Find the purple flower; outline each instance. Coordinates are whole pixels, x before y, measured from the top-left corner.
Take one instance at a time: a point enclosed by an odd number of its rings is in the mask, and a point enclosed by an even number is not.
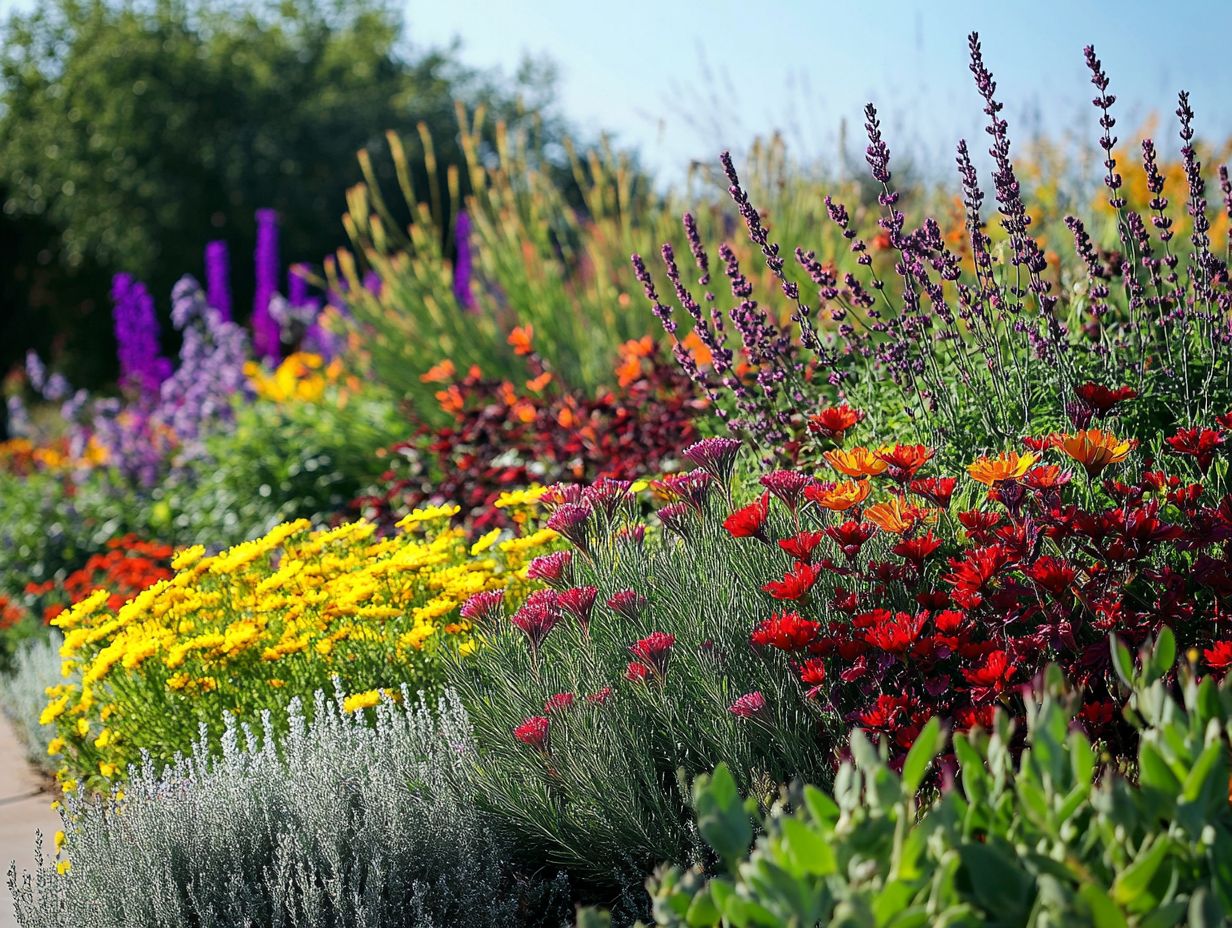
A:
[[[153,394],[171,373],[171,363],[159,354],[158,324],[153,300],[144,285],[127,274],[121,273],[114,276],[112,289],[113,313],[122,385],[137,390],[139,394]]]
[[[475,309],[475,300],[472,291],[472,260],[470,238],[471,227],[469,217],[465,210],[460,210],[457,216],[455,230],[455,242],[456,254],[453,271],[453,291],[460,307],[465,310],[470,311]]]
[[[219,312],[222,318],[229,321],[232,317],[231,297],[229,281],[230,277],[229,250],[225,241],[214,241],[207,244],[205,252],[206,282],[206,299],[209,305]]]
[[[255,257],[256,286],[252,322],[255,349],[259,358],[277,361],[281,356],[281,336],[277,324],[270,313],[270,303],[276,292],[279,273],[278,266],[278,242],[277,213],[271,209],[261,209],[256,212],[257,230],[257,242]]]

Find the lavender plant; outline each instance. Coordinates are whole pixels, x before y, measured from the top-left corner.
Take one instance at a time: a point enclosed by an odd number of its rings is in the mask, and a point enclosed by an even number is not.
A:
[[[161,772],[148,763],[134,774],[122,797],[100,802],[67,798],[57,856],[32,874],[8,871],[18,922],[24,928],[144,928],[312,925],[316,928],[408,926],[553,926],[567,923],[568,891],[564,879],[519,872],[511,862],[511,849],[488,830],[463,782],[475,755],[469,719],[453,694],[431,708],[403,690],[400,706],[387,699],[364,716],[345,712],[337,701],[317,693],[311,726],[296,701],[288,708],[289,734],[275,746],[273,721],[267,716],[261,733],[228,721],[221,757],[213,758],[203,742],[194,753]]]
[[[49,757],[48,750],[54,732],[52,728],[37,723],[47,700],[45,688],[60,681],[60,669],[62,662],[59,651],[63,639],[55,632],[47,636],[24,641],[18,647],[14,656],[11,672],[0,674],[0,710],[7,716],[25,747],[30,761],[50,774],[54,773],[54,761]]]
[[[1199,423],[1232,404],[1231,330],[1227,243],[1219,254],[1210,239],[1210,212],[1187,93],[1180,93],[1176,110],[1186,182],[1183,202],[1191,230],[1186,248],[1179,240],[1152,140],[1142,145],[1143,167],[1152,195],[1149,216],[1128,207],[1116,158],[1110,82],[1092,47],[1084,51],[1094,84],[1106,193],[1116,217],[1116,242],[1097,241],[1080,218],[1067,216],[1073,258],[1054,258],[1037,237],[1011,153],[1009,130],[977,36],[969,36],[970,66],[987,120],[997,227],[985,213],[985,195],[966,140],[958,142],[956,160],[965,214],[966,236],[952,241],[934,217],[909,226],[876,109],[871,103],[865,108],[866,158],[881,206],[875,235],[862,234],[843,202],[826,197],[828,219],[846,241],[845,252],[825,256],[797,247],[791,263],[725,153],[721,162],[746,232],[790,310],[791,328],[778,325],[779,312],[758,305],[750,279],[730,245],[718,249],[731,300],[721,301],[712,293],[710,259],[689,215],[684,224],[698,276],[688,282],[670,245],[663,248],[663,261],[676,309],[663,300],[641,257],[633,256],[635,273],[689,372],[719,404],[731,427],[766,446],[795,452],[807,415],[821,402],[849,399],[899,429],[910,423],[920,439],[967,454],[976,447],[998,446],[1027,432],[1066,424],[1083,429],[1103,411],[1083,397],[1085,385],[1133,390],[1143,398],[1138,407],[1156,428]],[[704,370],[683,353],[677,332],[686,323],[708,347],[713,360]],[[1232,210],[1225,169],[1220,173],[1225,209]],[[841,271],[836,262],[853,259],[855,268]]]

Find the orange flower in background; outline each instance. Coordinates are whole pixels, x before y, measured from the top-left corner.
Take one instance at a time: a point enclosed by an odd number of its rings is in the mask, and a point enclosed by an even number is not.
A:
[[[511,410],[513,414],[520,422],[528,424],[534,421],[537,415],[537,410],[533,403],[527,400],[520,400],[512,404]]]
[[[617,377],[618,383],[622,388],[627,387],[641,377],[642,373],[642,366],[639,358],[631,356],[627,356],[618,365],[615,371]]]
[[[455,414],[461,411],[464,404],[464,400],[461,391],[455,384],[445,389],[437,392],[435,396],[442,410],[450,414]]]
[[[895,534],[902,534],[908,531],[918,523],[935,521],[937,515],[936,511],[912,506],[897,496],[892,496],[887,502],[874,505],[865,510],[864,517],[883,530]]]
[[[695,331],[690,331],[682,342],[682,346],[691,353],[696,364],[700,367],[711,366],[713,358],[712,353]]]
[[[832,511],[845,511],[863,502],[868,496],[871,490],[870,480],[864,479],[857,481],[847,481],[831,486],[811,486],[806,488],[804,492],[805,497]]]
[[[616,370],[619,386],[626,387],[641,377],[643,372],[642,359],[652,356],[654,352],[654,342],[648,335],[638,340],[629,340],[618,347],[618,354],[621,360]]]
[[[1048,436],[1050,443],[1081,464],[1089,477],[1094,477],[1108,466],[1122,462],[1138,444],[1137,440],[1124,440],[1116,438],[1112,433],[1093,428],[1072,434],[1065,433]]]
[[[537,393],[543,390],[553,380],[553,375],[549,372],[545,372],[526,382],[526,386],[529,391]]]
[[[829,438],[841,444],[847,431],[864,419],[864,413],[851,407],[847,403],[836,406],[824,408],[808,418],[808,427],[810,431],[824,438]]]
[[[453,378],[456,373],[456,368],[453,362],[449,359],[445,359],[434,365],[420,377],[421,382],[426,383],[440,383],[445,382]]]
[[[982,456],[966,467],[969,474],[977,482],[990,486],[1009,480],[1020,480],[1040,458],[1031,452],[1023,454],[1011,451],[994,457]]]
[[[532,353],[534,332],[533,325],[529,324],[523,326],[515,327],[508,336],[508,344],[513,347],[515,354],[520,356]]]
[[[883,460],[877,454],[862,446],[857,446],[850,449],[842,449],[824,452],[824,457],[831,467],[850,477],[862,477],[879,475],[887,469],[887,463]]]

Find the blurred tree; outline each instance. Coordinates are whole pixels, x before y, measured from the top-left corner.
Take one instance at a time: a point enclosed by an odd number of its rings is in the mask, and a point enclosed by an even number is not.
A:
[[[224,238],[231,244],[236,308],[251,306],[255,209],[272,206],[281,215],[283,260],[317,262],[343,241],[344,190],[359,179],[356,150],[380,143],[385,129],[399,130],[427,189],[416,124],[426,122],[433,136],[440,171],[461,160],[456,140],[455,98],[514,124],[534,118],[549,158],[560,126],[545,114],[553,80],[550,69],[529,64],[504,83],[458,64],[456,49],[411,51],[401,18],[388,0],[42,0],[33,11],[11,13],[0,34],[0,237],[7,259],[0,276],[0,374],[30,347],[67,353],[77,379],[96,382],[112,373],[107,295],[110,273],[123,269],[147,281],[165,311],[169,288],[183,272],[201,273],[202,249],[209,239]]]

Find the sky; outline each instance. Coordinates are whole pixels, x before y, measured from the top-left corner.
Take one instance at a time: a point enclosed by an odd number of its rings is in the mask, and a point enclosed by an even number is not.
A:
[[[624,0],[618,4],[579,3],[575,0],[407,0],[407,20],[412,44],[443,45],[458,38],[465,63],[511,71],[524,55],[547,56],[559,66],[559,108],[584,134],[607,130],[640,149],[646,164],[664,174],[678,173],[693,159],[711,159],[722,147],[742,148],[754,134],[781,130],[800,157],[823,160],[836,156],[842,122],[853,135],[862,132],[862,107],[868,100],[878,104],[890,145],[936,165],[949,165],[956,140],[963,135],[983,147],[981,104],[967,67],[966,34],[977,29],[1011,123],[1011,138],[1024,138],[1038,127],[1056,134],[1079,128],[1092,143],[1099,136],[1082,47],[1093,42],[1111,78],[1120,130],[1130,132],[1152,113],[1170,118],[1179,88],[1190,90],[1200,135],[1221,139],[1232,135],[1232,98],[1227,55],[1232,31],[1232,0],[1090,2],[1049,0],[982,2],[887,0],[780,0],[776,2]],[[1175,137],[1172,121],[1159,130]]]

